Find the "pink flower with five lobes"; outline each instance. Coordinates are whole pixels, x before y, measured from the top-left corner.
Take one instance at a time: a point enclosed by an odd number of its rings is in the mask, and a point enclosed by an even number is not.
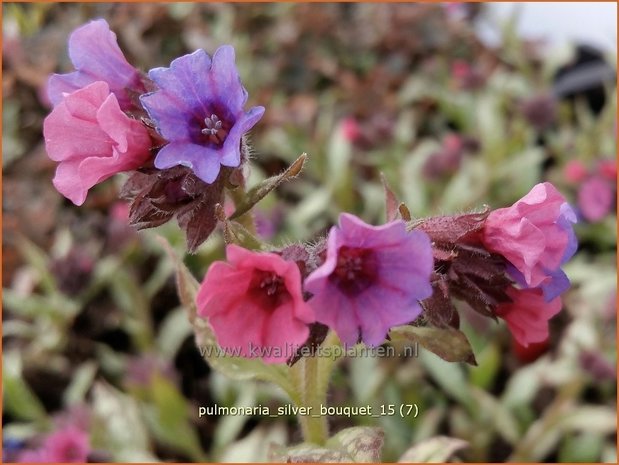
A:
[[[119,172],[132,170],[141,166],[150,158],[151,139],[143,124],[129,117],[121,110],[116,96],[111,92],[107,83],[98,81],[67,95],[55,107],[45,120],[43,130],[47,154],[53,160],[59,162],[53,182],[57,190],[76,205],[83,204],[90,188]]]
[[[208,319],[219,344],[229,354],[248,358],[260,357],[267,363],[285,363],[307,339],[309,335],[308,324],[315,322],[314,311],[303,299],[300,270],[294,262],[288,261],[273,253],[254,252],[232,244],[226,247],[227,262],[217,261],[210,266],[197,294],[196,300],[199,316]]]

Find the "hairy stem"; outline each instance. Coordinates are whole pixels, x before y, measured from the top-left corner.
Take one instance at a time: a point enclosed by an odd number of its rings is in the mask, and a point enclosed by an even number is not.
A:
[[[250,210],[239,217],[235,220],[243,226],[249,232],[253,235],[256,235],[256,227],[253,215]],[[246,195],[246,189],[241,186],[235,189],[229,190],[230,195],[235,205],[235,207],[241,205]]]
[[[300,401],[297,406],[311,408],[307,415],[298,415],[299,422],[302,430],[304,441],[320,445],[324,445],[328,438],[328,426],[327,417],[319,414],[321,405],[327,406],[327,396],[330,377],[337,360],[337,358],[324,356],[319,353],[312,357],[304,357],[292,367],[291,373],[293,381],[296,385],[299,393]],[[322,344],[321,349],[339,347],[339,339],[331,330]],[[338,358],[342,355],[338,352]]]
[[[308,357],[298,361],[299,368],[302,373],[303,385],[301,388],[301,407],[311,408],[307,415],[298,415],[304,440],[306,442],[322,445],[326,442],[328,435],[328,425],[326,416],[320,415],[320,407],[326,403],[327,388],[321,389],[319,385],[321,384],[319,367],[320,361],[320,357]]]

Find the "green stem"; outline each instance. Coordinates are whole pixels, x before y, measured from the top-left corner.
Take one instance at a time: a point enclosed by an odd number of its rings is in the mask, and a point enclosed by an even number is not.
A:
[[[319,414],[321,405],[327,406],[327,396],[330,378],[337,359],[333,357],[315,356],[313,357],[304,357],[292,367],[291,372],[292,381],[300,395],[300,401],[296,403],[298,407],[312,407],[308,415],[298,415],[303,437],[305,442],[324,445],[328,438],[328,424],[327,417]],[[339,347],[339,340],[334,332],[330,331],[320,349]]]
[[[250,210],[248,212],[242,215],[235,220],[243,226],[249,232],[253,235],[256,235],[256,228],[254,218]],[[244,187],[240,186],[235,189],[229,190],[230,195],[235,205],[235,206],[239,206],[243,201],[246,195],[246,191]]]
[[[303,385],[301,387],[301,407],[312,408],[307,414],[298,416],[305,442],[313,443],[319,445],[324,445],[328,436],[328,425],[326,416],[320,415],[320,406],[326,404],[326,386],[322,387],[320,368],[320,357],[308,357],[298,361],[299,368],[302,374]]]

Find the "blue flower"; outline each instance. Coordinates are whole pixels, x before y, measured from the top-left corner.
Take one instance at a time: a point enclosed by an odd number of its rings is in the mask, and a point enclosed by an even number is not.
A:
[[[235,64],[235,52],[232,46],[227,45],[219,48],[211,59],[205,51],[199,50],[172,61],[170,68],[154,68],[149,73],[149,77],[160,88],[154,92],[141,96],[140,100],[162,136],[168,143],[158,153],[155,160],[155,168],[164,169],[179,165],[188,166],[200,179],[209,184],[217,179],[221,165],[229,167],[239,167],[241,160],[240,148],[242,136],[256,124],[264,113],[264,107],[256,106],[245,112],[244,108],[248,95],[241,83]]]

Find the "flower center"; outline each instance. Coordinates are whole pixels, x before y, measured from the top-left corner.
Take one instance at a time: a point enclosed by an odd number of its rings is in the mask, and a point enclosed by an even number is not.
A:
[[[227,112],[217,107],[214,112],[212,108],[210,113],[203,119],[195,118],[192,133],[192,141],[197,144],[209,146],[216,149],[223,145],[230,130],[235,122],[229,118]]]
[[[204,119],[205,128],[201,130],[202,134],[207,135],[216,135],[222,127],[222,122],[216,114],[212,114],[211,116]]]
[[[253,276],[249,286],[248,293],[253,302],[257,303],[264,311],[273,312],[276,308],[290,300],[291,296],[286,287],[283,278],[275,273],[270,271],[258,270],[254,270]]]
[[[62,455],[65,461],[70,462],[76,462],[82,460],[80,450],[76,444],[67,444],[63,450]]]
[[[366,289],[375,282],[376,276],[376,262],[373,251],[367,249],[344,246],[339,249],[337,263],[334,272],[330,275],[329,279],[336,284],[341,291],[349,295],[358,294]]]

